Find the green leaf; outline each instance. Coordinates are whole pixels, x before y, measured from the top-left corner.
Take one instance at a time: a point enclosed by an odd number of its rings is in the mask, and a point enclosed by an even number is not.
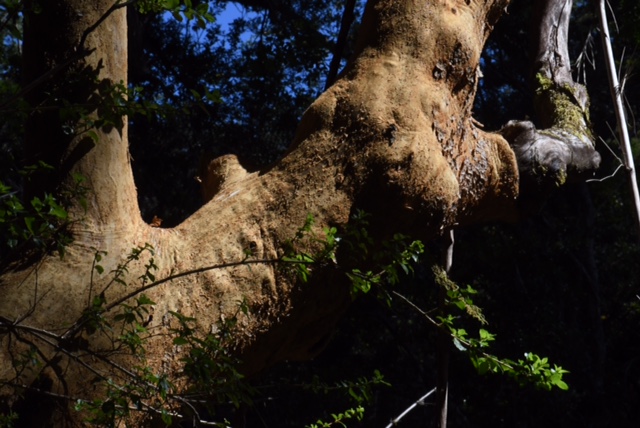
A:
[[[190,342],[185,338],[181,337],[177,337],[173,339],[173,344],[179,346],[186,345]]]
[[[34,197],[31,201],[31,206],[37,211],[35,212],[40,212],[44,206],[44,204],[40,198]]]
[[[165,425],[166,426],[172,426],[172,416],[167,413],[166,409],[162,409],[161,417],[162,421]]]
[[[408,275],[410,273],[409,266],[403,263],[400,264],[400,265],[404,272]]]
[[[569,388],[568,384],[563,381],[559,379],[555,381],[554,380],[553,384],[562,390],[568,390]]]
[[[474,359],[472,360],[476,369],[478,373],[478,374],[483,375],[487,373],[490,369],[490,365],[489,361],[485,358],[483,357],[479,357],[481,358]]]
[[[24,220],[26,226],[31,235],[35,235],[33,227],[34,226],[35,218],[33,217],[25,217]]]
[[[562,369],[560,367],[558,371],[554,370],[552,370],[552,374],[549,378],[550,383],[555,386],[562,390],[568,390],[569,388],[568,384],[562,380],[563,373],[567,373],[568,372]]]
[[[99,137],[97,133],[93,130],[89,130],[88,132],[87,130],[87,136],[97,144],[99,141]]]
[[[479,335],[481,340],[487,342],[494,341],[495,339],[495,335],[491,333],[484,329],[479,329]]]
[[[49,213],[62,220],[66,220],[68,216],[68,215],[67,211],[56,203],[52,201],[51,202],[50,206],[51,206]]]
[[[457,300],[453,302],[452,302],[454,306],[461,310],[464,310],[466,307],[466,303],[462,300]]]
[[[465,329],[461,328],[456,330],[455,329],[454,335],[455,333],[455,336],[462,338],[466,337],[468,333],[467,333]]]
[[[143,294],[138,298],[137,297],[136,301],[138,304],[139,305],[153,305],[156,303],[150,299],[147,295]]]

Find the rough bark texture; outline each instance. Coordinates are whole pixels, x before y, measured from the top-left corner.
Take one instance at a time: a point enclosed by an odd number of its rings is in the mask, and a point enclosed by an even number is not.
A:
[[[593,173],[600,163],[600,155],[594,150],[595,143],[589,118],[589,99],[586,88],[572,79],[568,47],[568,34],[572,0],[536,0],[533,27],[536,35],[534,45],[533,85],[535,90],[535,107],[539,128],[529,121],[511,121],[500,131],[515,149],[521,178],[521,206],[525,209],[538,205],[548,189],[562,185],[568,180],[581,180]]]
[[[14,379],[15,384],[30,385],[39,374],[41,388],[70,397],[89,396],[95,393],[89,380],[95,377],[83,363],[104,374],[115,371],[84,352],[68,350],[53,336],[47,338],[37,331],[62,333],[77,320],[105,279],[95,278],[91,285],[94,248],[109,252],[101,263],[109,273],[135,245],[153,245],[158,278],[203,267],[242,261],[250,249],[250,260],[278,259],[284,246],[311,213],[317,221],[313,229],[320,235],[323,226],[345,227],[356,208],[372,213],[374,232],[383,237],[400,230],[425,241],[456,225],[516,217],[518,184],[517,158],[503,136],[476,128],[470,115],[479,74],[479,59],[484,41],[508,0],[425,1],[417,0],[376,0],[367,5],[355,57],[340,77],[304,114],[290,152],[272,168],[247,174],[232,156],[214,161],[204,178],[206,205],[175,229],[152,228],[140,220],[127,152],[126,121],[120,129],[100,129],[99,142],[76,157],[69,154],[87,142],[81,135],[57,155],[58,163],[73,160],[70,170],[86,175],[90,189],[88,211],[75,210],[74,241],[63,260],[51,256],[29,268],[5,273],[0,279],[0,315],[3,322],[0,379]],[[280,360],[309,358],[322,349],[326,336],[351,299],[344,276],[335,265],[315,270],[309,283],[301,283],[274,263],[257,263],[203,271],[176,279],[145,291],[156,303],[150,327],[157,333],[166,332],[172,322],[168,310],[195,317],[203,333],[215,332],[222,321],[237,313],[239,300],[247,302],[247,314],[240,313],[233,346],[247,374],[254,373]],[[89,36],[86,46],[95,49],[82,63],[112,82],[126,81],[125,10],[117,10]],[[77,45],[84,31],[111,7],[111,0],[51,2],[52,11],[66,10],[58,25],[47,20],[26,32],[50,31],[51,24],[66,27],[66,47]],[[180,351],[161,335],[147,346],[151,366],[175,378],[180,370]],[[16,340],[18,336],[38,345],[46,362],[41,372],[23,372],[17,378],[8,360],[29,345]],[[133,289],[146,259],[130,267],[126,278],[130,288],[112,287],[104,295],[109,304]],[[82,335],[90,349],[106,345],[99,335]],[[32,145],[41,144],[42,131],[29,136]],[[7,386],[0,390],[10,402],[15,390]],[[37,59],[45,47],[34,46],[31,56]],[[40,330],[7,327],[8,321]]]

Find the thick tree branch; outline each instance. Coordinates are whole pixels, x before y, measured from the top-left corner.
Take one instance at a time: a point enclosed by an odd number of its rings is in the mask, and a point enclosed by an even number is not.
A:
[[[542,72],[546,77],[558,82],[572,82],[571,71],[571,66],[568,49],[568,37],[569,21],[573,0],[537,0],[535,10],[534,22],[532,27],[537,35],[535,50],[535,60],[534,67],[538,72]]]
[[[593,174],[600,164],[600,156],[595,150],[595,144],[589,117],[589,98],[585,87],[572,80],[568,48],[568,31],[572,0],[536,0],[534,29],[539,32],[534,48],[535,58],[533,71],[534,101],[539,129],[531,121],[510,121],[500,132],[509,141],[517,156],[521,182],[521,200],[525,209],[535,208],[550,190],[569,181],[581,181]]]

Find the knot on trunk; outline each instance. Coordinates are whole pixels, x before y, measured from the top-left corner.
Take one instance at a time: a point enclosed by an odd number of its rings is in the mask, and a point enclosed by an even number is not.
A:
[[[212,160],[202,160],[198,177],[198,180],[201,184],[201,191],[203,199],[205,203],[212,199],[228,185],[239,181],[246,177],[247,171],[240,163],[236,156],[231,154],[219,157]]]

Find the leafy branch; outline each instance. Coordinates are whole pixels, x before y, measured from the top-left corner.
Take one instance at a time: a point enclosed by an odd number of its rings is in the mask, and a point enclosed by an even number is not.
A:
[[[72,221],[65,207],[72,203],[77,203],[82,207],[86,207],[84,180],[82,176],[77,175],[73,177],[72,185],[56,194],[46,193],[41,196],[34,196],[29,202],[23,202],[20,197],[20,193],[0,181],[0,239],[2,243],[0,247],[0,267],[10,261],[8,256],[13,255],[13,259],[34,251],[38,255],[55,250],[62,256],[67,245],[73,241],[67,230]],[[34,173],[40,171],[48,171],[52,168],[42,161],[21,171],[22,175],[28,178]]]
[[[361,421],[364,415],[364,408],[361,406],[356,406],[358,407],[348,409],[342,413],[334,414],[330,414],[333,420],[329,422],[325,422],[321,420],[319,420],[315,423],[306,426],[306,428],[329,428],[337,426],[343,427],[347,427],[345,421],[356,418],[356,420]]]
[[[343,391],[356,403],[360,405],[370,401],[372,397],[372,388],[379,386],[390,386],[390,385],[379,370],[375,370],[371,378],[365,377],[361,377],[354,381],[343,380],[331,385],[323,382],[315,375],[310,384],[304,386],[305,389],[309,389],[315,393],[320,393],[327,394],[336,391]]]
[[[306,218],[303,226],[299,228],[293,238],[285,242],[283,246],[284,254],[279,260],[285,263],[288,268],[293,269],[299,279],[303,282],[307,282],[311,274],[311,267],[325,265],[329,263],[337,264],[336,255],[337,246],[341,239],[338,235],[336,227],[327,227],[323,228],[324,237],[319,237],[313,230],[313,226],[315,222],[313,217],[310,213]]]
[[[457,327],[455,323],[457,318],[452,314],[442,314],[434,318],[406,297],[396,291],[390,291],[393,295],[401,299],[419,313],[430,323],[449,335],[454,345],[459,351],[466,352],[479,374],[492,373],[506,374],[521,385],[532,384],[542,389],[550,390],[554,387],[564,390],[568,390],[568,386],[563,380],[563,375],[570,372],[557,365],[551,366],[546,357],[539,357],[536,353],[527,352],[524,359],[514,360],[498,357],[485,351],[495,339],[495,335],[483,328],[479,328],[477,337],[470,336],[466,329]],[[480,309],[473,304],[472,296],[478,292],[469,286],[463,289],[449,279],[443,269],[435,267],[434,271],[436,276],[436,283],[447,291],[446,305],[453,310],[461,311],[482,324],[487,324],[486,320]]]
[[[142,13],[155,13],[167,11],[171,13],[176,20],[180,22],[184,19],[196,21],[196,26],[201,29],[205,28],[207,23],[215,22],[215,17],[209,11],[209,6],[208,2],[196,2],[195,8],[192,0],[136,0],[138,10]]]

